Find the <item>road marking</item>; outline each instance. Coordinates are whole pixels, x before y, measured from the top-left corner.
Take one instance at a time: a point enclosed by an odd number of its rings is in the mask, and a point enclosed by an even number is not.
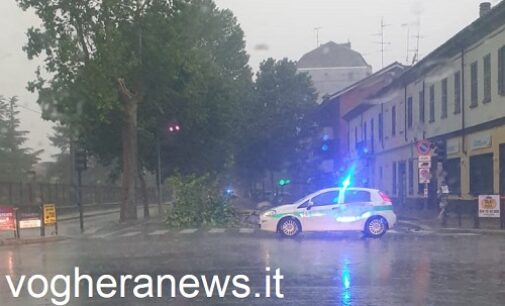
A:
[[[157,235],[162,235],[166,234],[171,230],[157,230],[155,231],[148,234],[148,235],[152,236]]]
[[[134,231],[136,232],[132,232],[126,233],[122,235],[119,236],[121,237],[130,237],[135,236],[141,234],[141,232],[139,231]]]
[[[224,233],[226,229],[222,228],[213,228],[208,231],[210,233]]]
[[[388,230],[387,233],[392,234],[399,234],[399,232],[395,230]]]
[[[189,234],[194,233],[199,229],[191,228],[189,229],[185,229],[180,231],[179,233],[182,234]]]
[[[241,233],[247,234],[251,234],[254,233],[255,230],[252,228],[240,228],[239,231]]]

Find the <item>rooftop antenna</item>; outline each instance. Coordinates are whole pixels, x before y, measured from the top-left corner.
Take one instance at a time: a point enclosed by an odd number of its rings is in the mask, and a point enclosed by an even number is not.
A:
[[[414,50],[414,55],[412,60],[412,64],[414,64],[418,62],[419,60],[420,40],[421,39],[425,37],[423,36],[421,36],[420,33],[421,24],[420,21],[420,15],[418,15],[417,26],[417,34],[413,36],[416,40],[416,46]]]
[[[375,42],[381,45],[381,51],[380,49],[382,61],[382,69],[384,66],[384,60],[385,46],[392,44],[389,42],[385,42],[385,28],[390,25],[384,23],[384,19],[382,16],[381,21],[381,32],[374,35],[382,37],[380,42]]]
[[[314,28],[315,33],[316,31],[316,48],[319,47],[319,31],[323,28],[321,27],[316,27],[317,28]]]

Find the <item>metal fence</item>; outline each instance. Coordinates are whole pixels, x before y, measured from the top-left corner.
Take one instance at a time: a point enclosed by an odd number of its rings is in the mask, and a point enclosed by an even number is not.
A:
[[[76,199],[77,187],[69,184],[54,184],[38,182],[29,183],[13,182],[0,182],[0,206],[12,206],[16,207],[32,205],[39,205],[43,203],[52,203],[60,207],[76,205]],[[95,186],[81,186],[82,202],[84,205],[97,204],[95,205],[118,203],[121,201],[121,187],[117,186],[108,186],[99,185]],[[147,193],[148,203],[157,203],[157,193],[155,188],[147,188]],[[142,190],[137,189],[137,203],[143,203]]]

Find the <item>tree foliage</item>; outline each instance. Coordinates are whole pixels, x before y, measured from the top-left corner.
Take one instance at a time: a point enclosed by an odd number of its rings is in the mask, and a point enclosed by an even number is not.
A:
[[[16,0],[23,9],[32,8],[42,21],[43,27],[29,29],[25,50],[30,58],[44,56],[45,64],[37,70],[35,80],[28,85],[30,89],[39,93],[38,102],[43,106],[45,118],[59,121],[74,128],[89,151],[107,163],[122,155],[121,164],[125,199],[122,208],[122,217],[132,218],[136,216],[134,187],[138,168],[155,169],[155,139],[161,138],[168,167],[186,171],[218,169],[224,165],[232,147],[230,143],[234,114],[251,77],[244,48],[243,34],[230,11],[217,9],[212,0],[114,0],[74,1]],[[177,137],[167,136],[163,126],[173,120],[180,121],[184,129]]]
[[[20,130],[19,112],[17,109],[18,105],[18,101],[17,97],[6,98],[0,95],[0,179],[6,181],[21,181],[26,179],[29,172],[33,170],[33,166],[38,162],[38,156],[43,150],[33,151],[32,149],[25,147],[28,131]]]
[[[310,115],[316,104],[316,94],[308,75],[297,72],[296,63],[285,59],[277,61],[271,58],[261,63],[254,87],[254,97],[244,112],[244,138],[242,148],[237,156],[239,166],[251,177],[262,177],[268,172],[272,173],[294,165],[299,161],[307,158],[303,149],[303,140],[310,135],[312,122]]]

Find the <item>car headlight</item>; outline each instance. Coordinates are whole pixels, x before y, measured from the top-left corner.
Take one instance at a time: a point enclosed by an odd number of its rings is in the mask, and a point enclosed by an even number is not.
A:
[[[271,217],[276,214],[276,211],[274,210],[270,210],[266,212],[262,215],[265,217]]]

